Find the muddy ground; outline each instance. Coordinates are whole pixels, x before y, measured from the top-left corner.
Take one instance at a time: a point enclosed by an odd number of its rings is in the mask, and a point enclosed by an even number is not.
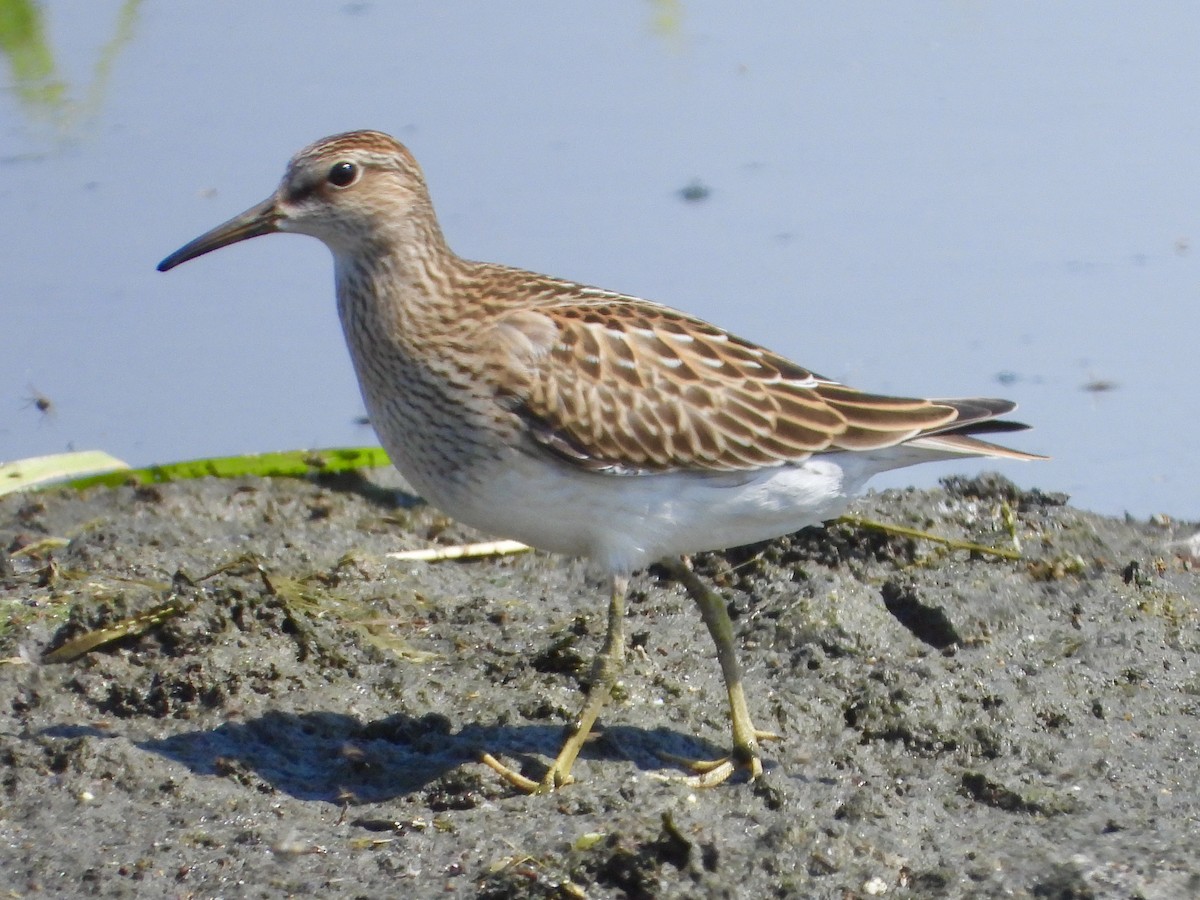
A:
[[[575,768],[580,781],[553,796],[520,796],[476,760],[486,749],[537,777],[555,752],[604,627],[604,591],[580,563],[537,554],[471,562],[411,563],[387,559],[387,552],[478,538],[397,490],[394,474],[372,473],[368,479],[209,481],[0,497],[0,728],[0,892],[3,896],[198,897],[934,897],[1175,898],[1200,895],[1200,582],[1168,543],[1194,534],[1196,524],[1105,519],[993,478],[948,481],[945,490],[890,492],[863,499],[855,513],[982,544],[1011,547],[1010,508],[1025,557],[1016,562],[840,524],[696,561],[729,599],[756,723],[784,737],[766,747],[766,779],[696,791],[662,755],[717,756],[727,737],[726,705],[710,642],[683,589],[653,571],[637,577],[628,615],[631,650],[621,693]],[[129,633],[66,662],[46,662],[45,653],[117,622]]]

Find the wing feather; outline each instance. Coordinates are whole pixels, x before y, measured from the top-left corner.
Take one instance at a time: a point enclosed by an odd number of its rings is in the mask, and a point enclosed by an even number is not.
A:
[[[561,298],[500,316],[494,328],[501,363],[495,377],[511,408],[525,420],[536,443],[565,459],[586,468],[619,473],[661,472],[678,470],[745,471],[800,462],[818,452],[874,450],[951,431],[959,442],[975,422],[983,423],[1013,408],[1007,401],[983,399],[937,401],[870,394],[823,378],[786,359],[683,313],[630,298],[600,293],[595,299]]]

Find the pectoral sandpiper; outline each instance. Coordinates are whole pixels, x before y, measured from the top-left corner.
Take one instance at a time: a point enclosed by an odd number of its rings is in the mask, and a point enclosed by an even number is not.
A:
[[[553,790],[572,781],[571,768],[618,677],[624,657],[623,609],[631,572],[667,559],[696,602],[715,644],[730,703],[733,752],[725,759],[697,765],[696,784],[713,785],[742,768],[754,779],[762,774],[759,742],[776,736],[755,727],[748,712],[726,604],[681,562],[682,555],[768,539],[834,518],[872,475],[926,461],[964,457],[1041,458],[980,440],[975,434],[1021,430],[1023,425],[996,419],[1016,406],[1000,399],[925,400],[873,395],[838,384],[704,321],[649,301],[514,268],[463,260],[446,245],[421,170],[408,149],[386,134],[362,130],[321,139],[293,157],[278,188],[267,200],[187,244],[159,264],[161,271],[235,242],[273,232],[294,232],[320,238],[334,254],[338,311],[371,422],[395,466],[426,499],[463,523],[549,551],[589,558],[610,580],[607,635],[593,667],[587,698],[558,756],[538,783],[485,756],[486,762],[523,790]]]

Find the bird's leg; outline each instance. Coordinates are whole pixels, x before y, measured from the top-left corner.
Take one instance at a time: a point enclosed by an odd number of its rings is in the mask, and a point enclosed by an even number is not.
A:
[[[606,637],[600,651],[594,660],[586,699],[562,749],[540,783],[531,780],[501,763],[489,754],[483,754],[481,760],[516,787],[529,793],[553,791],[574,781],[570,773],[575,760],[586,742],[598,716],[616,684],[624,664],[624,605],[629,583],[629,575],[613,575],[610,584],[611,590]]]
[[[703,620],[714,641],[728,695],[732,728],[732,750],[729,757],[711,761],[673,760],[682,763],[698,773],[689,783],[707,788],[722,783],[737,769],[746,769],[753,780],[761,777],[763,771],[759,748],[759,741],[780,739],[778,735],[754,728],[744,694],[741,668],[737,660],[733,637],[733,627],[723,598],[703,583],[683,559],[663,561],[672,576],[682,583],[699,608]]]

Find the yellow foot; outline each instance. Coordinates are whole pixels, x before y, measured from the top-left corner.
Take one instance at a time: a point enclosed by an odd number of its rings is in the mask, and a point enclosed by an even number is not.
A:
[[[752,782],[763,776],[763,768],[758,749],[759,742],[781,739],[778,734],[755,729],[753,743],[737,748],[728,756],[713,760],[696,760],[665,753],[659,754],[660,758],[683,767],[696,774],[689,776],[665,776],[669,780],[677,780],[696,788],[710,788],[722,784],[741,768],[747,771]]]
[[[541,782],[534,781],[505,765],[489,753],[482,753],[479,760],[497,773],[502,778],[517,789],[529,794],[550,793],[576,780],[569,774],[563,775],[553,766],[549,769]]]

